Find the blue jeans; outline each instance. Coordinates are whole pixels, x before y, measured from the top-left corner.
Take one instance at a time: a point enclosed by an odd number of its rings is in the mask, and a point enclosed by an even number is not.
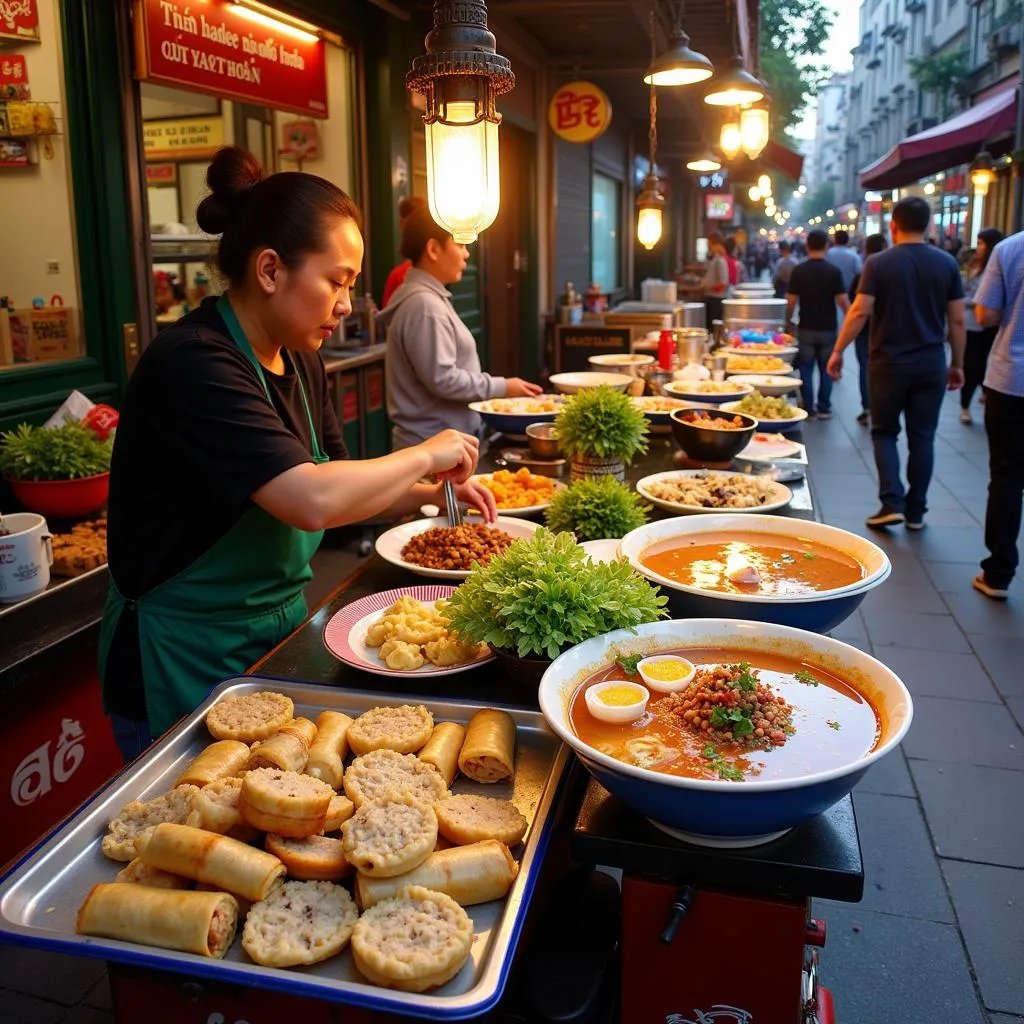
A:
[[[899,374],[883,368],[871,367],[869,371],[869,386],[872,440],[879,484],[879,496],[883,506],[894,511],[904,512],[912,519],[918,519],[927,511],[926,498],[934,463],[934,439],[946,386],[946,372]],[[903,414],[908,440],[907,491],[903,487],[897,443]]]
[[[134,720],[111,712],[108,716],[111,722],[116,743],[126,763],[130,763],[152,744],[153,740],[147,722]]]
[[[799,329],[797,365],[802,381],[801,391],[804,408],[809,412],[817,411],[824,413],[830,412],[830,397],[833,383],[826,371],[828,359],[832,352],[836,338],[836,330],[819,330]],[[817,366],[819,377],[817,407],[814,401],[814,370]]]
[[[862,410],[869,410],[868,364],[869,358],[869,339],[865,332],[855,338],[855,349],[858,362],[858,380]]]

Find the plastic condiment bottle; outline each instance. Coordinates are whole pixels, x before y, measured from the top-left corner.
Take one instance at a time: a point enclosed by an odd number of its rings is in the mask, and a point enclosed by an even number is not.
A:
[[[673,368],[673,359],[676,349],[674,338],[671,330],[667,329],[663,329],[660,333],[659,338],[657,354],[659,368],[670,372]]]

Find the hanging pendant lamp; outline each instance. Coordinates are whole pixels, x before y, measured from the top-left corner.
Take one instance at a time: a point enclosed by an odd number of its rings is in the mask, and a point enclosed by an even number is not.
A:
[[[704,103],[715,106],[738,106],[755,103],[765,98],[766,90],[763,84],[743,67],[743,58],[737,53],[730,60],[728,69],[714,78],[704,93]]]
[[[649,169],[641,191],[636,200],[637,219],[636,228],[637,241],[646,249],[651,250],[660,242],[663,231],[663,213],[666,201],[664,195],[660,190],[660,183],[656,171],[657,125],[657,101],[655,85],[650,84],[649,116]],[[650,14],[650,34],[653,58],[654,50],[654,10]]]
[[[770,137],[770,124],[769,111],[765,105],[754,105],[740,110],[740,129],[743,151],[752,160],[757,158],[765,147]]]
[[[707,80],[713,75],[714,69],[710,59],[704,55],[691,49],[689,45],[689,36],[677,25],[672,34],[672,41],[669,49],[653,60],[644,78],[645,84],[660,86],[678,86],[694,84]]]
[[[721,169],[722,164],[710,147],[705,144],[697,154],[686,162],[686,168],[691,171],[705,173],[710,173]]]
[[[742,147],[741,127],[738,118],[731,116],[723,122],[720,132],[719,148],[728,160],[732,160],[737,157]]]

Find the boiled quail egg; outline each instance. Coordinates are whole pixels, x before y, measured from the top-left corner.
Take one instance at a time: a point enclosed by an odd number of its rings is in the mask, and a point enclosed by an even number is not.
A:
[[[669,693],[681,690],[692,680],[696,671],[694,664],[684,658],[674,655],[655,655],[640,660],[637,666],[639,673],[650,690],[661,693]]]
[[[645,712],[650,694],[647,688],[637,683],[615,680],[594,685],[588,688],[585,693],[586,704],[589,711],[595,718],[609,723],[624,724],[638,720]]]

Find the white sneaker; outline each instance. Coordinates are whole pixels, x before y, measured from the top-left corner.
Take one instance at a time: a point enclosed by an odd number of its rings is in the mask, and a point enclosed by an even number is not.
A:
[[[973,422],[972,416],[969,409],[962,409],[959,416],[960,422],[966,425],[971,425]]]

